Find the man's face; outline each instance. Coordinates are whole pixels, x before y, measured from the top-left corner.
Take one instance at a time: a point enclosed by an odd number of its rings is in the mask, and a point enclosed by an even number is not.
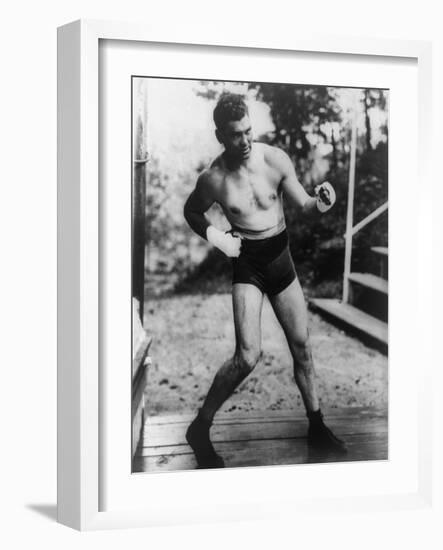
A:
[[[231,121],[226,124],[222,130],[217,130],[217,137],[224,146],[227,154],[231,157],[240,160],[244,160],[248,159],[251,153],[252,143],[253,141],[251,123],[249,118],[246,114],[240,121]]]

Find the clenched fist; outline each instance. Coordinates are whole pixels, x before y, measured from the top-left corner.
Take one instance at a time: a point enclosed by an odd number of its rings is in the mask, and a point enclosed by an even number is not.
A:
[[[325,182],[316,187],[314,191],[317,198],[317,207],[320,212],[323,213],[329,210],[334,204],[336,200],[336,194],[334,189],[329,182]]]
[[[241,240],[239,237],[235,237],[229,233],[225,233],[217,229],[213,226],[209,226],[206,231],[207,240],[214,246],[221,250],[226,256],[231,257],[238,257],[240,254],[241,244]]]

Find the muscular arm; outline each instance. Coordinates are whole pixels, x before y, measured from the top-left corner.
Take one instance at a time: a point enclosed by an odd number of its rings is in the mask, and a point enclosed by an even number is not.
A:
[[[206,231],[210,224],[205,214],[206,211],[211,207],[214,202],[213,193],[213,188],[209,179],[207,172],[203,172],[199,177],[195,188],[186,201],[184,208],[184,216],[187,222],[194,232],[195,232],[203,238],[207,239]]]
[[[241,239],[218,229],[211,225],[205,214],[215,201],[214,185],[214,181],[208,172],[203,172],[198,179],[196,187],[187,200],[184,209],[184,215],[186,220],[192,229],[199,235],[224,253],[227,257],[239,257],[241,246]]]
[[[274,150],[275,160],[279,168],[283,175],[281,185],[286,197],[304,214],[309,215],[319,212],[316,206],[317,202],[317,198],[309,195],[298,180],[294,167],[288,155],[283,150],[275,148]]]

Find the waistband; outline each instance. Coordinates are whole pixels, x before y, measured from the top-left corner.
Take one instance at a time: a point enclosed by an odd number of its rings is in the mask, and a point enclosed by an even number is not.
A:
[[[271,227],[264,230],[259,230],[259,231],[243,228],[233,225],[231,231],[232,232],[237,234],[244,239],[251,240],[262,240],[276,236],[286,229],[284,216],[277,225]]]

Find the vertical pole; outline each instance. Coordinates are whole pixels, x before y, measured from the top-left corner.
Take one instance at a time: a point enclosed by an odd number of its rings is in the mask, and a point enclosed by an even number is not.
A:
[[[342,301],[347,304],[349,300],[349,277],[351,269],[352,249],[352,238],[353,216],[355,180],[356,162],[357,130],[358,100],[359,90],[355,91],[351,136],[349,175],[348,195],[346,224],[345,243],[344,279],[343,282],[343,294]]]
[[[145,214],[146,192],[146,164],[148,155],[147,148],[147,98],[146,79],[134,78],[132,82],[133,104],[133,165],[132,198],[132,294],[139,302],[140,317],[143,325],[145,253]]]

